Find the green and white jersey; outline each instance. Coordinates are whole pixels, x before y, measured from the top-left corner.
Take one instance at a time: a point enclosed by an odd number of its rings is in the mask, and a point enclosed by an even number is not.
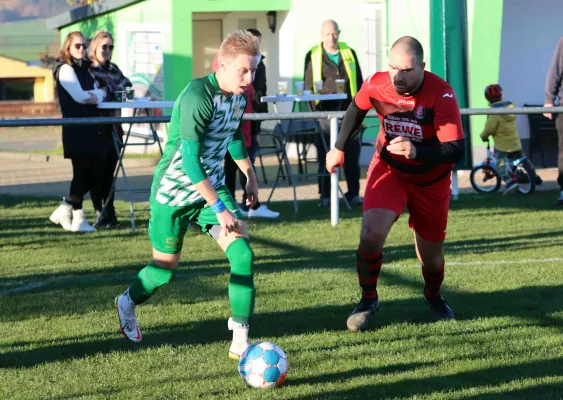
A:
[[[227,151],[229,143],[236,132],[241,129],[241,122],[247,100],[246,94],[238,95],[224,96],[220,90],[214,74],[210,75],[193,80],[180,94],[174,105],[170,124],[169,135],[162,158],[155,170],[151,192],[151,196],[160,203],[166,205],[180,207],[203,201],[203,197],[197,191],[185,171],[182,162],[182,139],[200,142],[199,160],[213,187],[217,189],[224,184],[223,161]]]

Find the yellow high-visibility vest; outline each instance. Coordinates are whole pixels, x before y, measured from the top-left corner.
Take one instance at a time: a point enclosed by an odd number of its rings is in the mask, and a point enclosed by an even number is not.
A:
[[[356,62],[351,49],[343,42],[338,42],[342,59],[347,73],[350,85],[350,90],[352,98],[355,96],[358,90],[357,83],[356,66]],[[322,81],[322,58],[324,49],[323,49],[322,43],[311,49],[311,61],[313,81]],[[315,87],[313,84],[313,92],[317,92]],[[316,101],[317,105],[320,102]]]

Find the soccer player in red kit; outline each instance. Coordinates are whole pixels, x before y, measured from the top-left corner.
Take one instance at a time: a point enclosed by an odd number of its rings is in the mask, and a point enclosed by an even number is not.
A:
[[[406,206],[409,212],[409,226],[413,229],[417,256],[421,264],[424,281],[424,302],[438,319],[455,318],[454,313],[440,294],[440,290],[444,277],[444,244],[450,198],[451,170],[464,154],[464,137],[459,109],[453,90],[447,82],[432,73],[424,71],[423,50],[419,41],[413,37],[405,36],[395,42],[389,55],[389,71],[376,73],[365,81],[346,112],[336,144],[327,156],[326,167],[329,172],[334,172],[334,168],[342,166],[344,161],[344,149],[349,138],[361,124],[370,108],[375,108],[381,123],[376,145],[376,151],[369,167],[363,207],[362,228],[356,258],[357,271],[363,297],[346,321],[349,331],[357,331],[367,327],[370,316],[380,309],[376,285],[381,267],[383,245],[392,226]]]

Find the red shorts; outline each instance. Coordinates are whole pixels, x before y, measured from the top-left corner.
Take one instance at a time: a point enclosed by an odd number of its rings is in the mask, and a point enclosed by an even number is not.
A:
[[[435,242],[440,242],[445,240],[450,197],[450,189],[451,177],[445,177],[437,182],[427,186],[418,186],[402,179],[384,162],[374,160],[368,169],[368,178],[365,191],[363,207],[363,211],[375,208],[381,208],[390,210],[400,216],[406,206],[409,212],[409,226],[425,240]]]

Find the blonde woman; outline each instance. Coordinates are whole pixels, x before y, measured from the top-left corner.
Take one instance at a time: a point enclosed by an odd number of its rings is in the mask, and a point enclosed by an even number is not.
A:
[[[120,90],[124,90],[132,85],[129,79],[125,77],[117,65],[111,62],[114,48],[113,36],[109,32],[103,31],[99,31],[92,40],[88,49],[88,58],[91,60],[90,71],[96,80],[103,86],[108,88],[107,98],[111,100],[114,92]],[[118,159],[114,148],[112,147],[108,152],[102,175],[103,183],[103,188],[102,195],[105,208],[103,215],[100,215],[96,223],[96,228],[111,228],[116,227],[120,224],[117,219],[113,202],[113,194],[110,193],[114,174]],[[120,110],[103,110],[102,116],[120,116]],[[106,126],[107,134],[111,136],[111,125]],[[117,125],[119,130],[118,134],[124,135],[120,125]]]
[[[101,211],[101,200],[102,185],[101,173],[109,141],[101,125],[75,125],[62,127],[62,133],[64,156],[72,161],[73,175],[68,196],[64,198],[63,203],[50,215],[50,220],[54,223],[59,224],[66,230],[76,232],[91,232],[96,230],[86,221],[83,210],[83,198],[86,193],[90,192],[94,207],[97,212]],[[100,117],[96,104],[102,101],[107,94],[107,89],[101,89],[89,71],[89,61],[85,59],[86,49],[86,38],[79,32],[75,31],[68,34],[63,44],[53,70],[57,88],[60,106],[63,118]]]

